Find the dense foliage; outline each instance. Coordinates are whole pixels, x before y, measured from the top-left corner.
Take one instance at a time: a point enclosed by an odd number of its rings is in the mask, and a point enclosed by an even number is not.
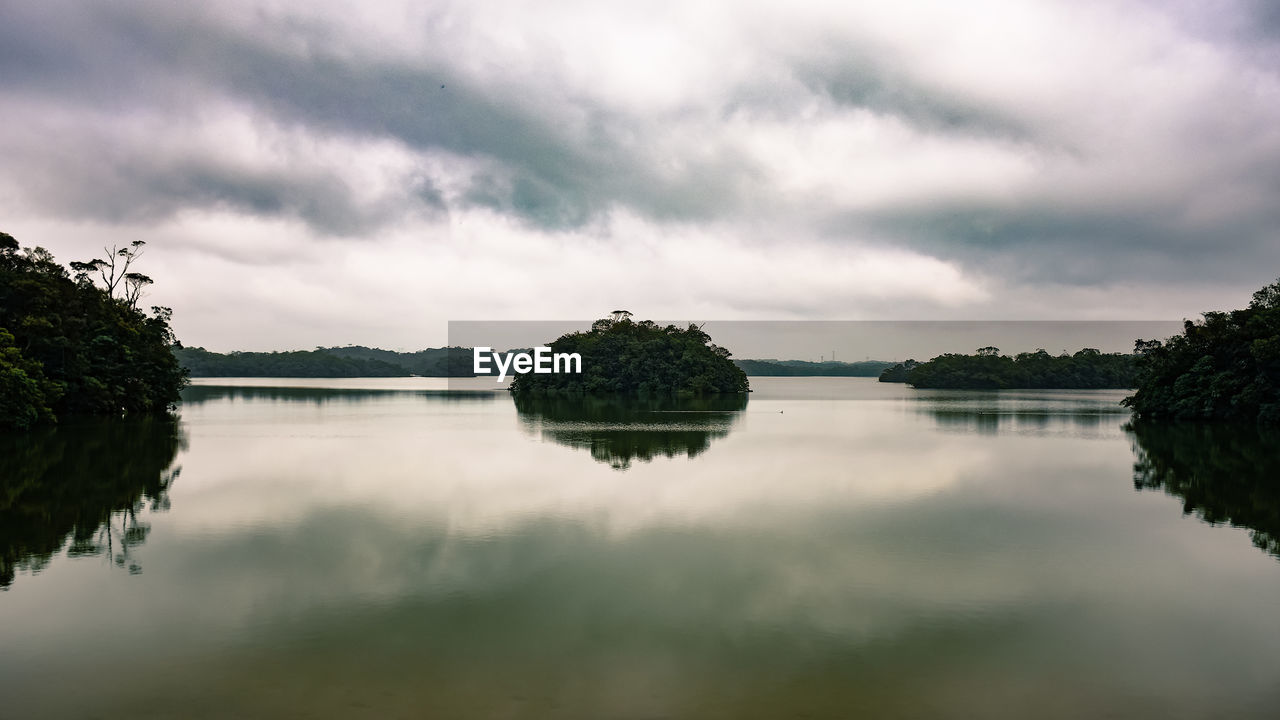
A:
[[[1160,489],[1181,499],[1184,513],[1193,514],[1210,523],[1223,523],[1248,529],[1254,545],[1280,558],[1280,483],[1275,482],[1280,476],[1280,430],[1251,423],[1210,424],[1152,422],[1139,419],[1126,428],[1132,434],[1138,458],[1134,468],[1134,484],[1137,489]]]
[[[909,372],[920,363],[913,359],[909,359],[903,362],[898,363],[884,369],[879,376],[879,382],[896,383],[906,383]]]
[[[1132,355],[1102,352],[1088,347],[1070,355],[1053,356],[1043,350],[1011,356],[1000,355],[996,347],[980,348],[975,355],[947,354],[938,356],[927,362],[909,365],[915,361],[908,361],[888,369],[880,378],[886,382],[906,382],[918,388],[977,389],[1094,389],[1135,387],[1135,359]]]
[[[590,331],[566,334],[549,344],[554,353],[580,353],[582,360],[582,373],[519,374],[510,385],[513,392],[548,391],[636,394],[663,393],[686,393],[690,394],[747,392],[749,388],[746,374],[730,360],[730,351],[712,344],[710,336],[694,324],[682,329],[673,325],[659,326],[650,321],[633,322],[626,313],[618,312],[615,318],[595,321]]]
[[[438,377],[473,377],[471,349],[465,348],[433,348],[410,353],[405,353],[358,346],[320,348],[310,351],[215,353],[200,347],[178,349],[176,353],[180,363],[194,377],[403,377],[412,375]]]
[[[1139,373],[1136,393],[1125,401],[1139,417],[1205,420],[1246,420],[1280,425],[1280,280],[1255,293],[1247,309],[1225,312],[1207,312],[1199,322],[1186,321],[1183,333],[1164,341],[1137,341]]]
[[[882,361],[862,361],[850,363],[832,361],[820,362],[793,360],[778,360],[742,359],[733,361],[749,376],[799,376],[822,377],[875,377],[892,363]]]
[[[42,248],[20,250],[17,241],[0,232],[0,427],[25,429],[64,415],[79,414],[114,415],[163,412],[175,404],[186,379],[171,350],[175,340],[169,325],[170,310],[156,307],[149,316],[136,307],[142,287],[151,282],[145,275],[127,272],[129,263],[140,254],[140,242],[112,253],[110,262],[99,260],[71,265],[77,272],[75,279]],[[96,286],[90,275],[100,273],[104,287]]]

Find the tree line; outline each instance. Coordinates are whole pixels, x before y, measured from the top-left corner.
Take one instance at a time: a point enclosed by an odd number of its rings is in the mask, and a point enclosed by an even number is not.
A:
[[[850,363],[831,361],[819,362],[795,360],[755,359],[740,359],[733,362],[749,376],[793,376],[816,377],[876,377],[894,363],[884,361],[859,361]]]
[[[944,354],[922,363],[910,359],[886,369],[880,376],[880,382],[904,382],[918,388],[961,389],[1081,389],[1131,388],[1137,384],[1137,366],[1133,355],[1121,353],[1103,353],[1093,348],[1085,348],[1073,354],[1052,355],[1042,349],[1009,356],[1000,354],[998,348],[988,346],[977,350],[975,354]]]
[[[191,377],[307,377],[311,378],[394,377],[420,376],[431,377],[474,377],[471,348],[458,347],[430,348],[414,352],[398,352],[360,346],[320,347],[310,351],[244,352],[216,353],[200,347],[180,348],[175,351],[180,363],[189,371]]]

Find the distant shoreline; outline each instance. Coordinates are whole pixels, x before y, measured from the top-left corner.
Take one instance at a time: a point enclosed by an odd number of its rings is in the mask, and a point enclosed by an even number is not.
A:
[[[186,347],[175,350],[175,354],[192,378],[244,377],[321,378],[397,377],[430,377],[441,378],[476,377],[471,365],[471,348],[459,347],[428,348],[413,352],[399,352],[361,346],[335,346],[304,350],[261,352],[212,352],[200,347]],[[771,359],[732,359],[750,377],[877,377],[894,362],[873,360],[856,362],[785,360]]]

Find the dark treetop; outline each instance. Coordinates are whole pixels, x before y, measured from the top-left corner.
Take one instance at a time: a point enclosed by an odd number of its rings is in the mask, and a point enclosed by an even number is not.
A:
[[[0,427],[24,429],[66,414],[120,415],[165,412],[177,401],[186,378],[170,347],[176,342],[168,323],[171,311],[156,306],[149,315],[136,307],[143,289],[153,281],[129,268],[142,253],[142,242],[134,242],[128,248],[107,250],[107,259],[72,263],[74,278],[41,247],[19,250],[18,243],[9,235],[0,233]]]
[[[1202,420],[1241,420],[1280,425],[1280,284],[1280,280],[1255,292],[1247,309],[1225,312],[1206,312],[1200,322],[1185,321],[1183,333],[1164,341],[1136,341],[1139,373],[1136,393],[1124,401],[1139,417]]]
[[[749,388],[746,374],[730,360],[730,351],[711,343],[709,335],[692,323],[684,330],[673,325],[659,326],[651,321],[633,322],[625,311],[614,311],[614,318],[597,320],[590,331],[566,334],[549,344],[554,353],[579,353],[582,358],[582,373],[520,374],[512,381],[511,390],[517,393],[540,391],[637,394],[660,393],[698,394],[747,392]]]

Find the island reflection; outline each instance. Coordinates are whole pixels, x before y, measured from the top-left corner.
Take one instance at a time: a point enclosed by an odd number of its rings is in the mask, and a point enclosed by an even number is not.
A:
[[[1184,514],[1193,514],[1209,524],[1226,524],[1248,530],[1255,546],[1280,559],[1280,430],[1259,428],[1253,425],[1224,425],[1135,422],[1125,426],[1132,438],[1137,459],[1134,465],[1134,485],[1136,490],[1159,489],[1182,500]]]
[[[940,409],[931,412],[939,428],[945,430],[971,432],[990,436],[1006,429],[1023,430],[1044,430],[1060,427],[1068,427],[1080,431],[1097,431],[1105,427],[1113,427],[1119,424],[1119,415],[1084,411],[1071,413],[1062,413],[1031,411],[993,411]]]
[[[709,447],[713,439],[726,437],[748,404],[746,394],[722,394],[691,398],[600,396],[577,394],[518,394],[513,396],[522,427],[530,433],[559,444],[587,450],[595,460],[608,464],[615,469],[626,470],[636,458],[646,463],[657,457],[697,457]]]
[[[1131,414],[1119,404],[1122,395],[1109,392],[1086,391],[1057,393],[1014,391],[931,391],[918,395],[917,410],[933,418],[939,430],[992,435],[1009,431],[1023,433],[1062,432],[1083,437],[1103,436],[1117,430]]]
[[[173,465],[178,452],[185,447],[185,437],[177,421],[171,418],[146,418],[135,421],[87,421],[0,438],[0,590],[10,587],[18,570],[39,573],[65,548],[69,557],[102,556],[133,574],[142,571],[130,552],[147,539],[151,527],[139,515],[143,510],[162,511],[169,508],[168,491],[181,470]]]

